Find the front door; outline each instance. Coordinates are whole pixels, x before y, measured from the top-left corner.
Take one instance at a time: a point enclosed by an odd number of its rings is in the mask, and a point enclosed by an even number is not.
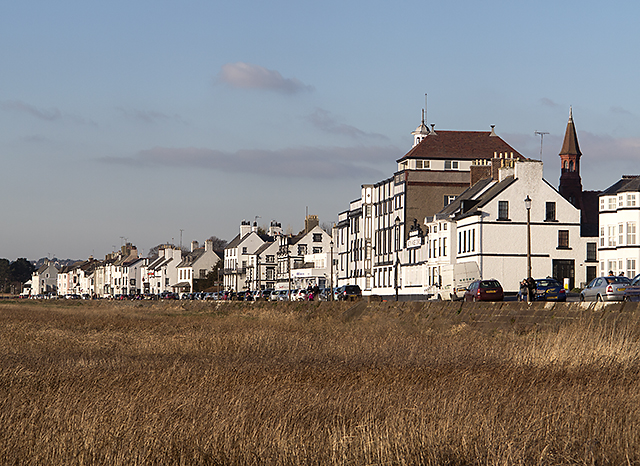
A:
[[[560,282],[560,284],[564,285],[564,280],[565,278],[569,279],[569,291],[575,287],[575,264],[574,260],[553,260],[553,277]]]

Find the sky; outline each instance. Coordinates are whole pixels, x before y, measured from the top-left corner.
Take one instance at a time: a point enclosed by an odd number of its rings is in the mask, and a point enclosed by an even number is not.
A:
[[[550,1],[332,1],[168,1],[0,0],[0,257],[11,259],[53,257],[78,259],[99,258],[130,241],[144,254],[160,243],[236,237],[241,220],[255,221],[266,228],[273,219],[295,233],[303,228],[305,213],[318,215],[321,223],[330,224],[360,195],[360,185],[384,180],[394,173],[397,160],[410,150],[427,94],[427,122],[437,129],[488,131],[493,123],[497,133],[524,156],[540,159],[541,139],[535,132],[545,132],[542,151],[546,179],[557,188],[559,177],[559,154],[571,106],[583,157],[581,171],[584,190],[604,190],[625,174],[640,174],[640,106],[637,20],[640,10],[638,2]]]

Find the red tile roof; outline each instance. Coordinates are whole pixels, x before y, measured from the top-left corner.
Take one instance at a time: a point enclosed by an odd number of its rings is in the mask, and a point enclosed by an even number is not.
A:
[[[520,153],[498,136],[489,131],[457,131],[437,130],[426,137],[399,160],[412,159],[489,159],[493,158],[495,153],[509,154],[513,153],[513,157],[519,159],[526,159]]]

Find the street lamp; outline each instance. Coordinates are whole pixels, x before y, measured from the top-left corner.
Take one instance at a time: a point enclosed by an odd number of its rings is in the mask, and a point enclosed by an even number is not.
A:
[[[531,206],[532,201],[528,195],[527,196],[524,201],[527,212],[527,278],[532,277],[531,262],[531,224],[530,220],[531,220],[530,214]]]
[[[399,217],[396,217],[395,222],[395,230],[396,234],[395,249],[396,256],[395,261],[394,288],[395,286],[395,297],[396,303],[398,300],[398,274],[399,260],[398,251],[400,243],[399,237],[399,233],[400,221]]]
[[[332,301],[333,299],[333,248],[334,244],[332,239],[330,242],[331,255],[330,256],[330,289],[329,296],[330,296],[329,300]]]

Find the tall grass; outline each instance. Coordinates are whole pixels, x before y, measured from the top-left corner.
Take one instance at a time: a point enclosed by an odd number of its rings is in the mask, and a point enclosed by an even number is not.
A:
[[[631,319],[615,324],[587,317],[552,330],[523,333],[508,331],[481,332],[468,325],[434,321],[418,310],[404,309],[391,313],[370,307],[356,319],[344,319],[346,307],[307,305],[300,307],[221,308],[170,304],[62,304],[0,303],[0,464],[55,464],[384,465],[445,464],[640,464],[640,346],[637,322]]]

